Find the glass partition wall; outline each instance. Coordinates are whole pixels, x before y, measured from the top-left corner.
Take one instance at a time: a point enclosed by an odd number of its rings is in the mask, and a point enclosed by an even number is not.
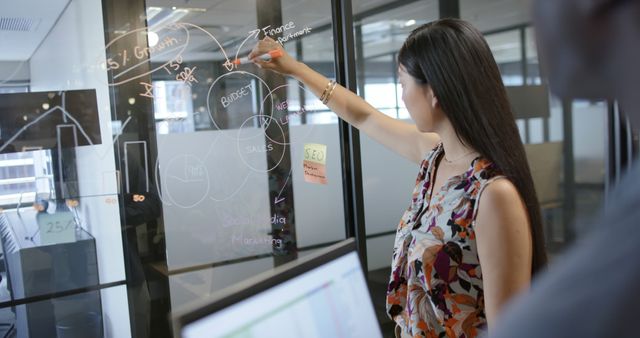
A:
[[[268,36],[282,43],[291,54],[333,78],[334,62],[331,33],[317,27],[331,25],[331,4],[327,2],[272,0],[193,2],[149,0],[139,5],[145,7],[146,29],[134,27],[123,33],[112,31],[111,41],[126,43],[112,54],[142,51],[148,67],[138,75],[135,68],[113,68],[112,77],[120,79],[114,100],[123,100],[133,97],[148,107],[146,128],[150,156],[148,177],[159,201],[162,217],[154,225],[138,224],[133,237],[142,238],[149,248],[159,245],[164,251],[136,249],[142,263],[146,288],[130,295],[138,300],[131,307],[158,320],[172,309],[181,308],[242,280],[345,238],[341,161],[337,120],[301,83],[276,74],[263,71],[251,63],[232,63],[247,55],[260,38]],[[162,337],[171,331],[137,320],[132,320],[137,336]],[[140,156],[139,145],[132,143],[132,154]],[[143,34],[144,47],[132,36]],[[119,18],[115,9],[110,17],[117,22]]]
[[[52,1],[31,1],[0,5],[3,49],[0,55],[0,248],[0,337],[130,337],[127,285],[136,284],[126,268],[131,257],[122,248],[126,241],[121,227],[124,208],[118,207],[125,197],[120,185],[124,178],[116,163],[113,144],[134,119],[118,119],[114,116],[110,99],[111,88],[107,75],[108,61],[105,54],[103,10],[101,1],[56,0]]]
[[[355,85],[358,94],[387,115],[410,122],[397,81],[397,51],[413,28],[441,17],[463,17],[484,32],[503,75],[529,159],[544,217],[547,244],[551,254],[563,249],[584,230],[573,226],[590,217],[602,202],[612,169],[610,150],[616,134],[605,129],[616,107],[605,102],[567,101],[549,95],[544,72],[540,68],[526,0],[409,0],[397,1],[363,0],[304,1],[294,0],[147,0],[125,1],[33,0],[17,6],[0,5],[7,18],[0,18],[8,48],[0,52],[0,332],[7,337],[170,337],[169,313],[256,274],[305,255],[355,233],[367,265],[369,286],[384,334],[391,337],[394,325],[385,314],[385,298],[395,229],[410,196],[418,167],[361,134],[353,133],[305,87],[293,79],[265,72],[251,64],[233,64],[234,59],[246,56],[258,39],[267,35],[281,42],[289,53],[330,78],[338,78]],[[353,45],[344,39],[345,32],[353,32]],[[355,62],[340,53],[354,52]]]

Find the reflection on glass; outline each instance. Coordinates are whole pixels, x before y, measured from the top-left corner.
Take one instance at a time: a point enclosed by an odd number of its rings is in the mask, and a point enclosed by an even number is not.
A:
[[[96,94],[95,90],[75,90],[73,91],[50,91],[23,93],[0,94],[0,129],[0,153],[15,152],[42,149],[51,149],[58,148],[64,143],[63,147],[101,144]]]
[[[574,119],[573,120],[573,157],[575,172],[575,211],[576,219],[581,221],[592,219],[600,209],[603,204],[604,198],[605,166],[606,142],[605,118],[608,109],[606,101],[594,102],[575,100],[572,105]],[[576,224],[576,231],[586,230]],[[587,222],[577,222],[583,224]]]
[[[504,32],[486,35],[487,42],[492,51],[501,73],[505,86],[522,85],[524,80],[522,73],[522,59],[520,35],[519,29]]]
[[[6,209],[19,204],[29,204],[34,202],[37,197],[49,200],[53,197],[52,190],[54,189],[53,180],[51,154],[50,150],[42,150],[38,151],[33,151],[12,153],[0,154],[0,171],[2,179],[0,181],[0,207]]]
[[[75,337],[98,338],[104,337],[104,331],[103,327],[105,314],[100,307],[101,291],[93,291],[75,295],[34,302],[12,308],[0,308],[0,317],[2,321],[0,331],[6,337],[51,337],[68,338]]]
[[[534,30],[532,27],[527,27],[525,30],[525,42],[527,66],[527,83],[534,85],[540,85],[542,82],[540,71],[540,67],[538,59],[538,55],[536,45]]]
[[[154,103],[154,116],[156,120],[162,120],[157,122],[158,134],[164,134],[182,132],[191,132],[195,130],[194,121],[194,114],[191,87],[183,82],[179,81],[153,81]]]
[[[318,30],[312,35],[305,39],[300,41],[301,46],[300,61],[304,61],[311,68],[330,78],[335,77],[333,48],[327,48],[327,44],[333,42],[333,34],[331,29]],[[311,124],[337,124],[338,120],[337,116],[332,112],[314,95],[301,93],[304,98],[304,105],[308,113],[306,119],[306,123]]]
[[[62,210],[42,199],[35,208],[29,207],[3,211],[0,215],[0,228],[3,268],[0,274],[0,301],[6,302],[95,286],[99,283],[96,261],[96,251],[95,240],[83,226],[74,204],[70,203],[67,210]],[[97,328],[102,330],[100,296],[98,292],[67,297],[63,302],[69,306],[68,310],[62,306],[63,300],[57,299],[17,306],[14,311],[15,321],[14,327],[23,334],[27,332],[30,337],[54,335],[59,326],[69,331],[77,333],[78,328],[62,319],[71,314],[64,312],[70,310],[82,316],[91,314]],[[87,335],[94,337],[101,337],[101,331],[91,332]],[[0,311],[6,311],[11,308],[5,308]]]

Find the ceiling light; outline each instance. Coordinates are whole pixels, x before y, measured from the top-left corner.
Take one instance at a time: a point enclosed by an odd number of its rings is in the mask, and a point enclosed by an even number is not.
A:
[[[406,21],[404,25],[405,25],[405,27],[411,26],[416,24],[416,20],[412,19],[407,21]]]
[[[159,7],[148,7],[146,11],[147,15],[147,21],[148,21],[152,20],[155,16],[162,12],[163,8]]]
[[[191,12],[205,12],[208,10],[205,8],[187,7],[185,7],[181,9],[183,9],[187,10]]]
[[[161,13],[154,16],[153,20],[148,20],[148,26],[153,29],[155,27],[164,27],[179,22],[183,18],[189,14],[189,11],[184,9],[175,9],[171,11],[166,10]]]
[[[158,34],[152,31],[149,31],[147,34],[148,46],[150,47],[154,47],[159,42],[159,38]]]

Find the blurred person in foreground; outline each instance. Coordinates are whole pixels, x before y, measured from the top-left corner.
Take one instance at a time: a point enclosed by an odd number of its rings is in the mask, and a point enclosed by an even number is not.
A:
[[[637,160],[612,193],[606,209],[595,220],[593,231],[577,243],[535,280],[530,290],[506,307],[490,336],[496,338],[563,337],[640,337],[640,330],[635,322],[640,310],[640,294],[636,291],[640,284],[640,261],[636,256],[640,246],[640,164]],[[548,69],[552,91],[562,98],[615,99],[634,127],[640,126],[640,0],[536,0],[534,4],[534,16],[541,53]]]

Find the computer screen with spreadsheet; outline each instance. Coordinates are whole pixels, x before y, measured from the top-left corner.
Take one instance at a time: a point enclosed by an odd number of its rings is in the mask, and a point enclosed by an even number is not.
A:
[[[361,266],[353,240],[346,240],[316,254],[311,255],[279,267],[268,273],[237,286],[232,290],[223,291],[224,296],[217,297],[195,308],[174,316],[174,327],[177,337],[189,338],[216,337],[270,337],[291,338],[360,337],[373,338],[382,336]]]

